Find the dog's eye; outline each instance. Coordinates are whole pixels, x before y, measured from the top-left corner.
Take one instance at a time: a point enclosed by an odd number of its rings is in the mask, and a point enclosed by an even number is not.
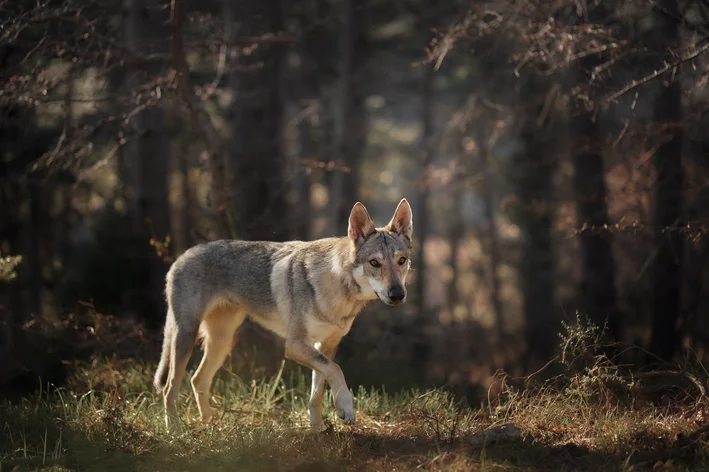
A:
[[[398,261],[399,265],[401,265],[405,264],[407,260],[406,257],[401,257]]]
[[[374,267],[379,267],[380,263],[377,260],[373,259],[369,261],[370,265]]]

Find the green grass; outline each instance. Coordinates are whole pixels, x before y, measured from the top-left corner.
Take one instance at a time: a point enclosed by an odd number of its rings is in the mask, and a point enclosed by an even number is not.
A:
[[[140,471],[157,470],[206,472],[224,470],[253,471],[470,471],[511,470],[560,471],[709,470],[709,404],[706,397],[707,373],[699,363],[694,369],[704,376],[678,372],[637,373],[605,356],[611,352],[601,344],[603,330],[578,320],[576,324],[563,326],[560,355],[535,375],[521,379],[499,376],[487,399],[472,407],[462,404],[444,389],[390,393],[385,390],[355,390],[356,426],[345,426],[336,419],[329,390],[325,397],[326,430],[319,433],[310,432],[306,407],[311,375],[291,364],[273,377],[246,383],[226,368],[218,374],[213,387],[214,418],[210,424],[201,424],[187,376],[181,392],[179,412],[185,427],[177,434],[166,433],[160,399],[152,391],[153,366],[135,359],[97,360],[76,370],[63,389],[43,384],[41,390],[17,403],[0,405],[0,471],[44,470],[67,471]],[[503,424],[517,434],[486,436]]]
[[[698,431],[704,420],[704,403],[674,401],[671,406],[660,407],[654,402],[611,394],[591,380],[591,374],[569,376],[560,388],[558,381],[523,390],[506,387],[500,397],[473,409],[462,405],[444,390],[410,391],[392,394],[380,390],[356,392],[357,425],[350,427],[337,422],[330,397],[325,398],[328,429],[320,434],[309,432],[307,414],[308,376],[297,370],[258,382],[246,383],[227,371],[221,372],[214,385],[214,423],[201,425],[187,380],[182,391],[180,411],[186,427],[182,433],[171,435],[164,430],[161,406],[150,385],[153,366],[130,360],[118,362],[96,362],[71,379],[70,388],[43,387],[42,391],[15,404],[0,406],[0,471],[9,470],[141,470],[212,471],[221,470],[259,471],[422,470],[709,470],[709,449]],[[469,440],[476,433],[501,423],[513,423],[522,431],[519,437],[474,445]]]

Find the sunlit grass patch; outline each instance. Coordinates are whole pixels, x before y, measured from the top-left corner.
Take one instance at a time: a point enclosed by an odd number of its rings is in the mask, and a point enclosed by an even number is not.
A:
[[[307,410],[311,374],[301,369],[282,368],[276,376],[246,382],[227,368],[220,372],[214,383],[212,402],[216,412],[210,424],[201,424],[187,376],[180,395],[179,415],[184,427],[179,433],[169,434],[164,427],[161,400],[152,390],[153,365],[135,360],[98,359],[78,370],[65,388],[43,385],[40,391],[16,403],[0,405],[0,470],[181,470],[205,472],[215,470],[277,471],[406,470],[464,471],[503,470],[701,470],[709,467],[707,404],[697,388],[655,398],[641,393],[624,371],[593,351],[594,331],[574,330],[566,332],[567,357],[562,358],[562,373],[543,380],[526,379],[523,385],[508,380],[499,395],[472,407],[445,389],[392,391],[381,389],[354,388],[357,425],[345,426],[336,418],[329,390],[325,399],[326,430],[317,434],[310,431]],[[509,424],[512,434],[500,435],[495,432]]]

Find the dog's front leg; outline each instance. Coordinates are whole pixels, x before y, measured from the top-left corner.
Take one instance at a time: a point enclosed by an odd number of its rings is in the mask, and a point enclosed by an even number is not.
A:
[[[308,406],[310,417],[310,423],[313,430],[318,431],[322,429],[323,425],[322,408],[323,410],[323,400],[326,384],[325,376],[319,370],[312,370],[312,380],[311,393]],[[319,351],[333,361],[342,336],[334,336],[326,341],[320,346]]]
[[[334,396],[336,410],[339,418],[346,424],[354,424],[355,420],[355,416],[353,404],[353,398],[346,384],[344,376],[340,367],[332,360],[309,344],[303,337],[292,335],[293,331],[289,330],[289,334],[286,343],[285,357],[299,363],[304,366],[319,372],[330,385]],[[312,415],[311,417],[311,427],[312,425]]]

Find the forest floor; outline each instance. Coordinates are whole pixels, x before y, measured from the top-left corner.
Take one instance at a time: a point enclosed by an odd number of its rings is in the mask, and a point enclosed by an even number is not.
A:
[[[389,393],[383,390],[356,390],[357,425],[347,427],[337,420],[328,391],[326,398],[327,430],[316,434],[309,431],[307,413],[309,375],[297,370],[258,382],[245,383],[225,368],[215,380],[213,403],[216,412],[211,424],[201,425],[187,379],[179,402],[184,428],[178,434],[169,434],[163,425],[162,407],[150,384],[154,366],[134,360],[98,360],[79,370],[64,388],[49,387],[18,402],[0,404],[0,471],[41,470],[66,471],[128,471],[159,470],[204,472],[222,470],[257,471],[355,471],[428,470],[455,471],[509,470],[599,471],[662,470],[709,470],[709,406],[702,382],[689,374],[631,376],[596,355],[584,362],[584,351],[569,343],[570,349],[559,358],[567,371],[542,380],[506,378],[497,395],[474,407],[463,404],[443,389]],[[577,356],[569,363],[567,353]]]

